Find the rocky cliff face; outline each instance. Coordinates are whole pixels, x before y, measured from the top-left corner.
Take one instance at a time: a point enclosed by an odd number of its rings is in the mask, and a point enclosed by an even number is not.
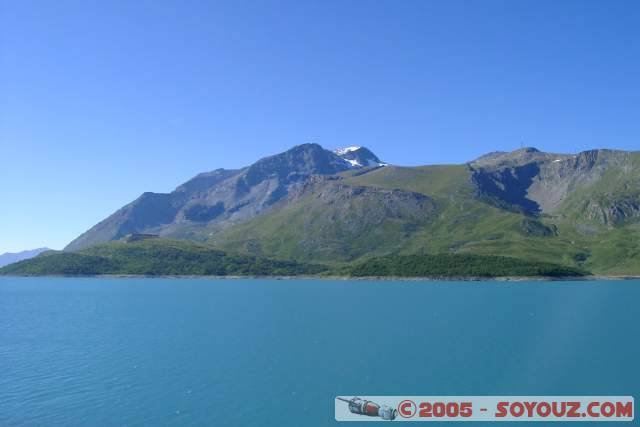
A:
[[[586,218],[608,224],[615,224],[638,216],[637,207],[640,202],[630,191],[638,174],[637,153],[611,150],[594,150],[582,152],[576,155],[543,153],[533,148],[527,148],[510,153],[495,153],[470,163],[473,180],[480,196],[499,206],[515,209],[531,215],[543,214],[558,214],[563,212],[577,195],[582,198],[582,207]]]

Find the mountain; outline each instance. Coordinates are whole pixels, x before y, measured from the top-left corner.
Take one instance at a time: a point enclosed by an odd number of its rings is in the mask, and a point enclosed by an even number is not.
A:
[[[604,223],[618,222],[640,214],[637,196],[640,192],[640,188],[637,184],[640,173],[637,168],[638,153],[609,150],[591,150],[574,155],[543,153],[533,148],[527,148],[496,156],[490,159],[483,158],[471,163],[473,178],[481,192],[488,196],[520,208],[525,212],[535,214],[541,213],[550,214],[560,213],[567,210],[567,200],[582,190],[587,190],[592,194],[579,196],[586,209],[592,211],[590,215]]]
[[[362,168],[355,164],[359,161],[367,163],[373,159],[380,163],[369,150],[362,148],[340,155],[324,149],[319,144],[303,144],[282,153],[261,159],[250,166],[237,170],[220,169],[198,175],[169,194],[145,193],[71,242],[65,249],[74,251],[96,244],[116,240],[129,233],[149,233],[175,237],[201,240],[231,225],[249,220],[272,209],[279,202],[286,199],[292,190],[308,181],[313,175],[334,175],[344,171]]]
[[[351,188],[367,188],[370,192],[395,191],[394,197],[416,195],[427,198],[421,209],[380,214],[385,205],[370,199],[353,198],[334,203],[320,203],[316,195],[320,190],[308,191],[278,209],[216,233],[209,239],[223,249],[298,260],[347,261],[390,254],[419,254],[460,253],[509,256],[542,262],[554,262],[603,274],[640,275],[640,217],[637,209],[640,204],[640,153],[598,150],[571,155],[560,155],[525,149],[509,153],[500,153],[461,165],[440,165],[416,167],[389,166],[372,170],[343,172],[330,182]]]
[[[387,164],[380,161],[380,159],[371,151],[364,147],[356,146],[342,148],[334,150],[334,153],[351,164],[353,167],[382,166],[386,166]]]
[[[27,250],[16,253],[10,253],[8,252],[0,255],[0,268],[10,264],[35,257],[40,254],[51,249],[47,248],[38,248],[31,250]]]
[[[76,251],[98,244],[118,240],[129,234],[141,233],[202,242],[229,253],[240,253],[258,257],[294,260],[301,263],[321,262],[333,265],[358,263],[373,257],[449,254],[514,257],[533,262],[553,263],[603,274],[640,275],[640,153],[602,149],[572,154],[546,153],[530,147],[510,152],[493,152],[465,164],[404,167],[385,164],[366,147],[351,147],[330,151],[316,144],[304,144],[237,170],[220,169],[198,175],[169,194],[145,193],[68,244],[67,251]]]

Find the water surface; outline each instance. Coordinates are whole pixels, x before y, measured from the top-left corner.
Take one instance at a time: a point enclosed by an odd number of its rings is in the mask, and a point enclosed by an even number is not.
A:
[[[640,281],[538,282],[470,282],[257,280],[0,278],[0,425],[153,425],[197,425],[332,426],[334,395],[624,395],[640,396],[640,318]]]

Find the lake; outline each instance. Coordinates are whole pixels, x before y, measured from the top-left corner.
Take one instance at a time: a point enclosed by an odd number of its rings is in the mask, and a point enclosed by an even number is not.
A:
[[[335,395],[623,395],[640,396],[640,281],[535,282],[460,282],[382,281],[10,278],[0,278],[0,425],[100,425],[333,426]]]

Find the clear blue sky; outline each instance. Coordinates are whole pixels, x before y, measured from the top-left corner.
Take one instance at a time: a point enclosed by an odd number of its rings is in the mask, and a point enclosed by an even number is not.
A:
[[[387,162],[403,165],[463,162],[489,151],[517,149],[522,143],[550,151],[571,152],[600,147],[640,150],[640,1],[390,1],[102,1],[0,1],[0,181],[1,185],[0,252],[43,246],[61,248],[73,238],[144,191],[166,192],[200,171],[237,167],[312,139],[328,148],[354,144],[367,146]]]

